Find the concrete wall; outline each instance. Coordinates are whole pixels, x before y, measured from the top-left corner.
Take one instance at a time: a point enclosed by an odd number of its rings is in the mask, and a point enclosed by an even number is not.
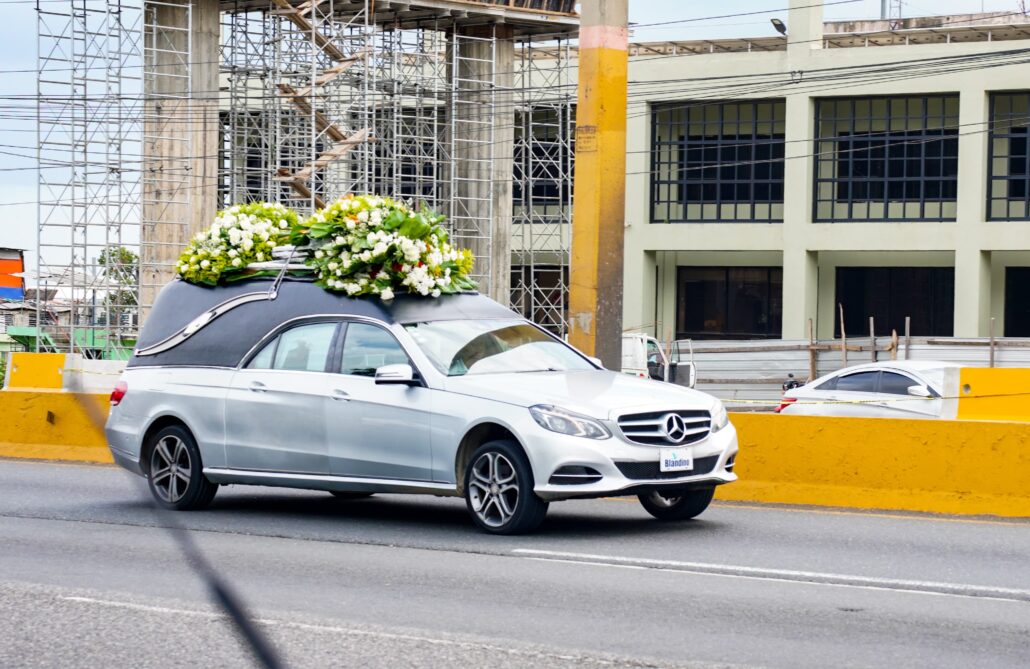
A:
[[[734,470],[742,480],[718,489],[717,498],[729,500],[959,514],[1030,517],[1030,423],[895,420],[742,414],[730,415],[738,431],[741,447]]]
[[[806,85],[804,73],[832,67],[866,67],[919,59],[990,53],[1027,46],[1025,41],[951,43],[823,49],[820,40],[821,10],[807,0],[795,0],[788,19],[790,47],[785,51],[667,56],[647,54],[631,58],[629,80],[648,95],[632,97],[629,113],[626,222],[625,325],[650,324],[660,338],[675,327],[675,269],[677,265],[784,265],[783,338],[807,338],[807,319],[818,322],[817,337],[832,338],[835,300],[834,271],[837,265],[912,266],[940,264],[955,267],[954,336],[987,336],[991,317],[996,318],[996,334],[1004,332],[1004,266],[1030,264],[1030,223],[1023,221],[986,221],[988,137],[982,130],[988,118],[988,92],[1030,87],[1027,64],[985,68],[895,80],[886,76]],[[733,77],[769,74],[788,80],[794,71],[798,84],[784,83],[763,94],[728,93],[727,98],[785,97],[787,107],[784,218],[783,224],[723,223],[651,224],[650,219],[650,107],[655,102],[689,100],[673,82],[688,77]],[[819,97],[946,93],[960,94],[960,130],[957,220],[953,222],[813,223],[812,161],[815,101]]]

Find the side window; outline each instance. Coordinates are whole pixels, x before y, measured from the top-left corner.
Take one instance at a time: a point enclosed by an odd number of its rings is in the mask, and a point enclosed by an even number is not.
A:
[[[877,377],[881,373],[877,371],[871,371],[869,372],[861,372],[838,377],[836,389],[840,391],[861,392],[876,392]]]
[[[915,385],[921,385],[920,383],[904,375],[890,372],[883,372],[880,381],[880,388],[879,392],[900,395],[907,395],[909,387]]]
[[[328,355],[337,327],[337,323],[318,323],[297,327],[283,332],[280,336],[276,350],[273,368],[281,370],[306,371],[324,371]]]
[[[347,326],[342,354],[341,373],[351,375],[374,377],[376,369],[384,365],[409,363],[408,357],[392,334],[380,327],[362,323],[352,323]]]
[[[258,354],[253,357],[247,365],[249,369],[271,369],[278,337],[268,343]]]
[[[338,323],[317,323],[297,327],[287,330],[270,342],[248,362],[247,369],[274,369],[300,371],[324,371],[328,355]]]
[[[838,377],[833,377],[815,387],[820,390],[837,390],[837,385]]]

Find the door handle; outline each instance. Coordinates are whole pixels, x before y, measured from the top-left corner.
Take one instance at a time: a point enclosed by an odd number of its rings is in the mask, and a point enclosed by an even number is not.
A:
[[[330,394],[330,396],[333,400],[340,401],[346,401],[350,399],[349,394],[341,389],[333,389]]]
[[[250,382],[249,389],[253,392],[266,392],[267,390],[266,386],[262,383],[257,381]]]

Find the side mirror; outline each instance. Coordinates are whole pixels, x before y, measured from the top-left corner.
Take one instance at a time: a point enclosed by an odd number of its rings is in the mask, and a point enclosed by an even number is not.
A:
[[[410,386],[419,384],[415,377],[414,371],[410,364],[391,364],[377,368],[375,374],[375,383],[378,385],[403,385]]]
[[[907,391],[908,395],[916,397],[928,398],[932,397],[932,394],[928,387],[921,385],[908,386]]]

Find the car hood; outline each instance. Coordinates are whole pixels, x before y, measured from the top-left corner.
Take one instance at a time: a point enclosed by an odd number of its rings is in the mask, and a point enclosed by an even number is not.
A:
[[[609,419],[628,410],[667,409],[676,408],[711,409],[715,402],[714,398],[701,392],[664,382],[635,377],[607,370],[579,370],[571,371],[504,373],[448,377],[445,386],[447,391],[526,407],[539,404],[551,404],[598,419]]]

